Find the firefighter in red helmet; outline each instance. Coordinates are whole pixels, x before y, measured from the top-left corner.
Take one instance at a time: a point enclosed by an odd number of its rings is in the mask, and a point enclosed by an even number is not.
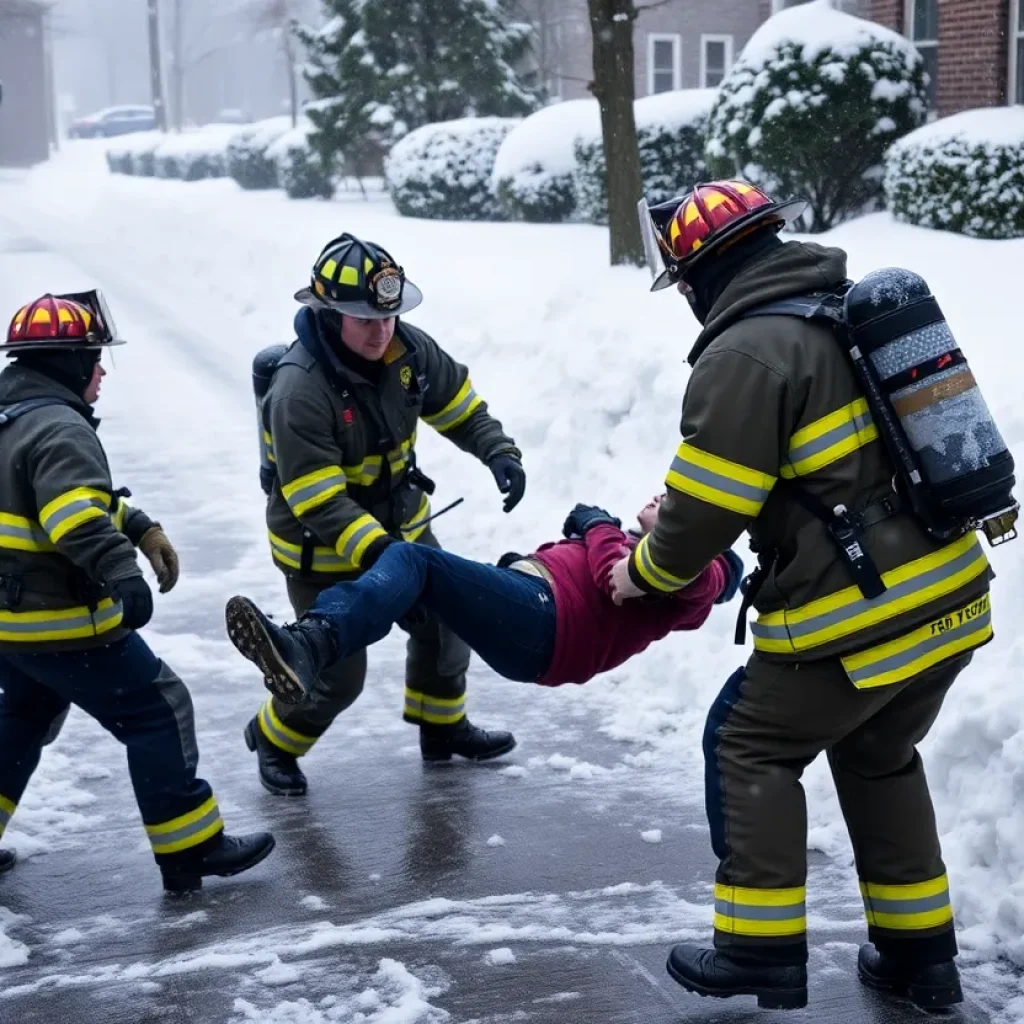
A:
[[[55,738],[71,704],[79,706],[125,745],[137,802],[166,889],[171,893],[199,889],[203,875],[233,875],[259,863],[275,845],[270,833],[228,837],[211,787],[196,775],[198,756],[191,699],[184,684],[135,632],[147,624],[154,608],[150,589],[137,564],[136,546],[149,558],[164,593],[177,579],[177,557],[159,525],[126,503],[126,492],[115,491],[93,413],[104,371],[100,360],[105,349],[122,344],[102,296],[96,291],[69,295],[45,295],[16,312],[1,350],[14,360],[0,375],[0,837],[9,822],[47,744]],[[0,872],[14,866],[14,851],[0,848]]]
[[[726,683],[709,714],[704,735],[707,810],[717,867],[713,948],[679,945],[670,952],[668,971],[687,990],[710,996],[756,995],[761,1005],[790,1009],[807,1003],[806,812],[800,780],[804,768],[826,751],[854,849],[871,941],[859,951],[859,976],[869,987],[907,995],[922,1008],[943,1008],[960,1001],[952,908],[929,792],[917,746],[936,719],[946,692],[980,646],[992,638],[988,563],[973,531],[951,541],[935,540],[893,491],[894,471],[848,356],[822,322],[793,313],[797,298],[844,290],[847,254],[836,248],[779,239],[779,230],[806,209],[799,200],[779,203],[746,181],[717,181],[651,210],[641,203],[642,224],[657,289],[677,284],[703,328],[688,358],[693,369],[682,406],[681,434],[654,529],[611,570],[615,601],[680,590],[747,530],[760,567],[747,581],[742,618],[755,606],[754,654]]]

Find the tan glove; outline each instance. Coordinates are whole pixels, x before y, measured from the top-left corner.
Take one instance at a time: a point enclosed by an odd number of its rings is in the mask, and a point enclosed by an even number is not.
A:
[[[148,530],[142,537],[139,543],[139,548],[148,560],[156,575],[160,593],[165,594],[172,590],[179,578],[180,564],[178,554],[162,529],[157,526]]]

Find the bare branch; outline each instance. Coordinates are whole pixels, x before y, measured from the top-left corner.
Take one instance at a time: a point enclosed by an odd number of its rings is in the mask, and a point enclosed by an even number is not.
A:
[[[637,17],[648,11],[653,10],[670,5],[676,2],[676,0],[652,0],[652,2],[645,4],[636,6]]]

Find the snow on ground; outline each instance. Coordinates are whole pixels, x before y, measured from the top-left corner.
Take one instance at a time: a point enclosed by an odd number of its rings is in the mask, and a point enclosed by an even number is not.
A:
[[[144,389],[119,386],[117,373],[108,376],[104,436],[140,495],[175,493],[174,517],[199,517],[230,549],[223,574],[186,574],[176,593],[163,600],[152,642],[185,674],[209,665],[252,686],[213,622],[201,638],[173,632],[191,595],[224,596],[238,588],[281,608],[280,586],[263,548],[249,363],[257,348],[290,338],[294,290],[305,283],[313,259],[330,236],[347,229],[389,246],[427,298],[412,319],[472,368],[473,382],[524,449],[529,481],[526,499],[512,516],[503,516],[490,474],[426,430],[421,441],[421,465],[439,481],[437,505],[465,495],[466,503],[439,522],[438,532],[456,551],[486,560],[554,537],[575,501],[601,503],[628,521],[660,486],[677,442],[679,402],[688,376],[683,361],[698,328],[674,294],[650,295],[643,271],[607,267],[605,230],[583,225],[469,224],[400,220],[386,202],[291,202],[278,193],[241,193],[231,181],[181,183],[108,176],[99,147],[81,142],[29,176],[4,217],[30,236],[50,240],[109,291],[116,316],[118,289],[145,294],[151,306],[121,326],[133,343],[116,354]],[[958,683],[923,751],[934,791],[964,946],[975,959],[1004,954],[1024,966],[1024,709],[1017,687],[1023,642],[1015,626],[1024,611],[1024,542],[993,552],[996,639]],[[701,633],[670,638],[633,662],[584,688],[529,693],[530,699],[569,721],[581,704],[599,710],[606,734],[623,742],[621,763],[608,769],[572,755],[530,760],[529,772],[567,772],[582,785],[601,788],[631,773],[675,799],[701,800],[700,733],[708,704],[745,653],[732,646],[734,605],[716,610]],[[1019,269],[1024,259],[1024,242],[983,242],[897,225],[884,214],[843,226],[821,240],[849,250],[851,277],[885,265],[910,265],[929,280],[1017,459],[1024,459],[1023,383],[1017,375]],[[12,833],[19,843],[53,843],[93,812],[51,751]],[[825,766],[818,762],[807,776],[812,847],[827,854],[855,904],[851,853]],[[514,905],[473,934],[487,945],[553,932],[533,908],[518,925]],[[658,906],[658,929],[634,921],[652,941],[665,941],[706,926],[706,908],[680,910]],[[217,417],[203,426],[204,453],[175,440],[182,403],[201,391]],[[238,1023],[350,1020],[333,1006],[265,1011],[240,1003]],[[146,412],[165,425],[161,454],[134,451],[128,422]],[[67,786],[54,822],[33,814],[32,792]],[[147,323],[157,321],[178,335],[180,351],[147,346]],[[566,929],[576,943],[602,928],[579,921]],[[366,1021],[388,1021],[393,1002],[366,1008]],[[374,924],[406,934],[407,922],[384,915]],[[216,480],[198,478],[212,451],[219,471]],[[630,928],[618,917],[608,923],[609,942]],[[18,957],[18,946],[0,938],[0,959]],[[332,926],[308,939],[329,944],[340,932]],[[85,240],[111,238],[104,252]],[[633,893],[633,916],[646,917]],[[467,913],[455,914],[461,936]],[[161,477],[173,459],[171,483]]]

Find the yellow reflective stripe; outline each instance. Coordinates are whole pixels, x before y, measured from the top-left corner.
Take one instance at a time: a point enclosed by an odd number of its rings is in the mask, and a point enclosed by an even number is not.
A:
[[[123,532],[128,511],[130,506],[124,497],[119,497],[114,511],[112,515],[113,524],[119,532]]]
[[[38,524],[27,518],[7,513],[0,513],[0,549],[16,550],[34,552],[52,552],[56,550],[46,533]]]
[[[258,720],[261,732],[272,744],[294,756],[304,756],[315,744],[318,737],[312,737],[306,736],[284,725],[274,711],[272,701],[268,699],[261,708],[258,716]]]
[[[423,523],[411,529],[407,529],[408,525],[412,523],[416,523],[430,515],[430,505],[428,496],[423,494],[418,510],[401,528],[404,540],[408,542],[413,542],[424,533],[430,523]]]
[[[276,459],[274,454],[272,436],[269,431],[265,430],[263,432],[263,442],[265,455],[269,463],[276,463]]]
[[[462,386],[451,401],[439,412],[423,416],[424,421],[441,433],[445,433],[458,426],[471,416],[483,402],[472,387],[468,377]]]
[[[416,433],[414,429],[413,435],[387,454],[389,465],[393,476],[397,475],[405,469],[408,461],[408,454],[414,445],[416,440]]]
[[[841,659],[843,666],[854,685],[861,689],[875,688],[904,681],[960,653],[981,646],[993,637],[990,595],[986,595],[946,614],[899,638]]]
[[[48,503],[40,512],[40,522],[53,543],[56,543],[69,532],[86,522],[107,514],[111,504],[111,495],[92,488],[78,487],[62,494]]]
[[[798,935],[806,931],[805,887],[782,889],[752,889],[716,884],[714,926],[718,931],[736,935],[774,937]]]
[[[223,829],[223,823],[216,800],[212,796],[194,810],[169,821],[155,825],[145,825],[154,854],[172,854],[195,847],[215,835]]]
[[[866,599],[855,585],[797,608],[762,615],[751,625],[755,649],[768,652],[792,653],[809,649],[851,635],[946,596],[975,579],[987,570],[988,562],[975,534],[971,533],[938,551],[900,566],[881,575],[888,590],[878,598]]]
[[[780,468],[780,475],[788,479],[813,473],[841,459],[878,438],[878,430],[870,416],[866,398],[860,398],[799,430],[791,436],[787,462]]]
[[[359,567],[347,559],[341,557],[334,549],[322,546],[314,546],[313,557],[310,569],[314,572],[334,574],[357,572]],[[291,543],[268,531],[273,559],[280,565],[288,569],[301,570],[301,546]]]
[[[405,691],[405,717],[426,723],[443,725],[456,723],[465,717],[465,696],[454,698],[433,697],[411,689],[407,687]]]
[[[906,885],[883,885],[862,881],[860,886],[868,924],[876,927],[902,931],[928,929],[939,927],[952,921],[953,916],[947,876],[943,875],[925,882]]]
[[[346,489],[346,478],[340,466],[328,466],[302,476],[282,487],[282,493],[287,502],[292,513],[297,517],[327,502],[330,498]]]
[[[701,450],[683,441],[680,445],[665,482],[674,489],[702,501],[748,517],[756,517],[766,501],[777,478]]]
[[[0,641],[15,643],[34,643],[85,638],[102,635],[121,626],[123,614],[121,604],[106,598],[100,601],[94,613],[87,606],[77,606],[65,609],[28,612],[15,612],[0,610]]]
[[[634,550],[633,563],[644,580],[658,591],[669,593],[682,589],[691,581],[674,575],[659,567],[654,561],[649,552],[648,545],[650,533],[642,537]]]
[[[2,836],[8,824],[16,809],[16,804],[4,796],[0,795],[0,836]]]
[[[367,457],[364,461],[357,465],[343,466],[342,469],[349,485],[362,486],[370,486],[380,477],[382,466],[382,458],[378,455]]]
[[[371,543],[381,537],[387,536],[386,532],[372,515],[364,514],[356,519],[342,532],[337,541],[336,548],[337,554],[358,568],[361,563],[362,556]]]

